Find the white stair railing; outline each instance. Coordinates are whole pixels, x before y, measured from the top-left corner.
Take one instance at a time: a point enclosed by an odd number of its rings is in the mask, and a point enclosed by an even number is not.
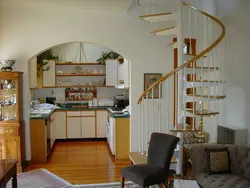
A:
[[[174,5],[157,5],[151,3],[147,4],[146,0],[141,0],[140,4],[143,15],[140,16],[144,21],[152,22],[153,26],[153,32],[157,35],[164,35],[171,34],[167,36],[172,42],[173,38],[177,38],[178,56],[178,67],[165,75],[143,92],[138,101],[140,108],[139,143],[139,153],[145,156],[148,154],[148,144],[151,133],[155,131],[168,133],[172,131],[178,135],[181,139],[177,149],[177,173],[182,173],[182,157],[183,143],[187,142],[183,136],[183,132],[189,132],[197,142],[204,142],[203,125],[204,117],[218,114],[218,101],[225,97],[223,84],[224,80],[225,62],[225,44],[223,40],[225,33],[225,27],[218,19],[185,3],[182,4],[181,0],[178,0],[177,7],[173,8],[178,12],[165,11]],[[162,32],[165,27],[175,26],[178,29],[171,32],[166,31]],[[183,49],[185,37],[185,43],[188,43],[187,51],[188,55],[184,53]],[[192,104],[192,106],[187,108],[187,104]],[[168,15],[170,15],[171,20],[168,20]],[[174,15],[178,15],[176,19],[173,15]],[[176,100],[173,99],[176,94]],[[172,64],[174,62],[166,62]],[[174,13],[172,15],[167,13]]]

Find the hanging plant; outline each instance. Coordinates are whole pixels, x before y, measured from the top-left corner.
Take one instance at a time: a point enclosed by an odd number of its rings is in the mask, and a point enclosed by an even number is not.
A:
[[[55,60],[56,62],[60,59],[59,58],[58,56],[54,56],[52,50],[50,49],[46,51],[37,56],[37,73],[39,77],[40,75],[38,74],[42,71],[40,70],[44,71],[48,71],[50,68],[49,64],[48,66],[48,61],[51,60]]]
[[[98,59],[97,60],[98,63],[102,64],[106,63],[106,60],[109,59],[117,59],[120,55],[117,53],[112,51],[108,52],[104,52],[103,50],[101,57]]]

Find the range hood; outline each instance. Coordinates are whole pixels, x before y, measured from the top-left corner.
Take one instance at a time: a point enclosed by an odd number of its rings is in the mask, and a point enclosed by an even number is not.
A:
[[[128,89],[128,86],[126,86],[123,84],[119,84],[115,86],[115,88],[120,89]]]

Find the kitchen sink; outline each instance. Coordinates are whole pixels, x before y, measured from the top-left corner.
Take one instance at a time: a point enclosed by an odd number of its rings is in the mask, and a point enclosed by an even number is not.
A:
[[[47,114],[51,112],[53,110],[49,109],[51,110],[34,110],[30,113],[33,114]]]
[[[31,114],[30,117],[32,118],[36,118],[41,117],[41,114]]]

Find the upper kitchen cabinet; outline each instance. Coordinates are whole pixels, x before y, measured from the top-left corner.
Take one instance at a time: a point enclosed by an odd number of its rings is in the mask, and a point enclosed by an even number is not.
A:
[[[118,61],[116,60],[107,60],[106,63],[106,86],[115,86],[119,83],[117,83],[118,77]]]
[[[29,72],[30,80],[29,78],[30,84],[30,89],[34,89],[37,88],[37,56],[33,57],[31,60],[30,58],[29,65]]]
[[[118,83],[117,88],[128,88],[129,86],[129,62],[128,60],[124,58],[124,59],[123,63],[119,63],[118,66]]]
[[[43,87],[55,87],[56,83],[56,73],[55,75],[56,69],[55,64],[56,64],[55,60],[50,60],[49,59],[48,64],[45,65],[44,69],[46,69],[48,67],[50,68],[47,70],[44,70],[43,73]]]

